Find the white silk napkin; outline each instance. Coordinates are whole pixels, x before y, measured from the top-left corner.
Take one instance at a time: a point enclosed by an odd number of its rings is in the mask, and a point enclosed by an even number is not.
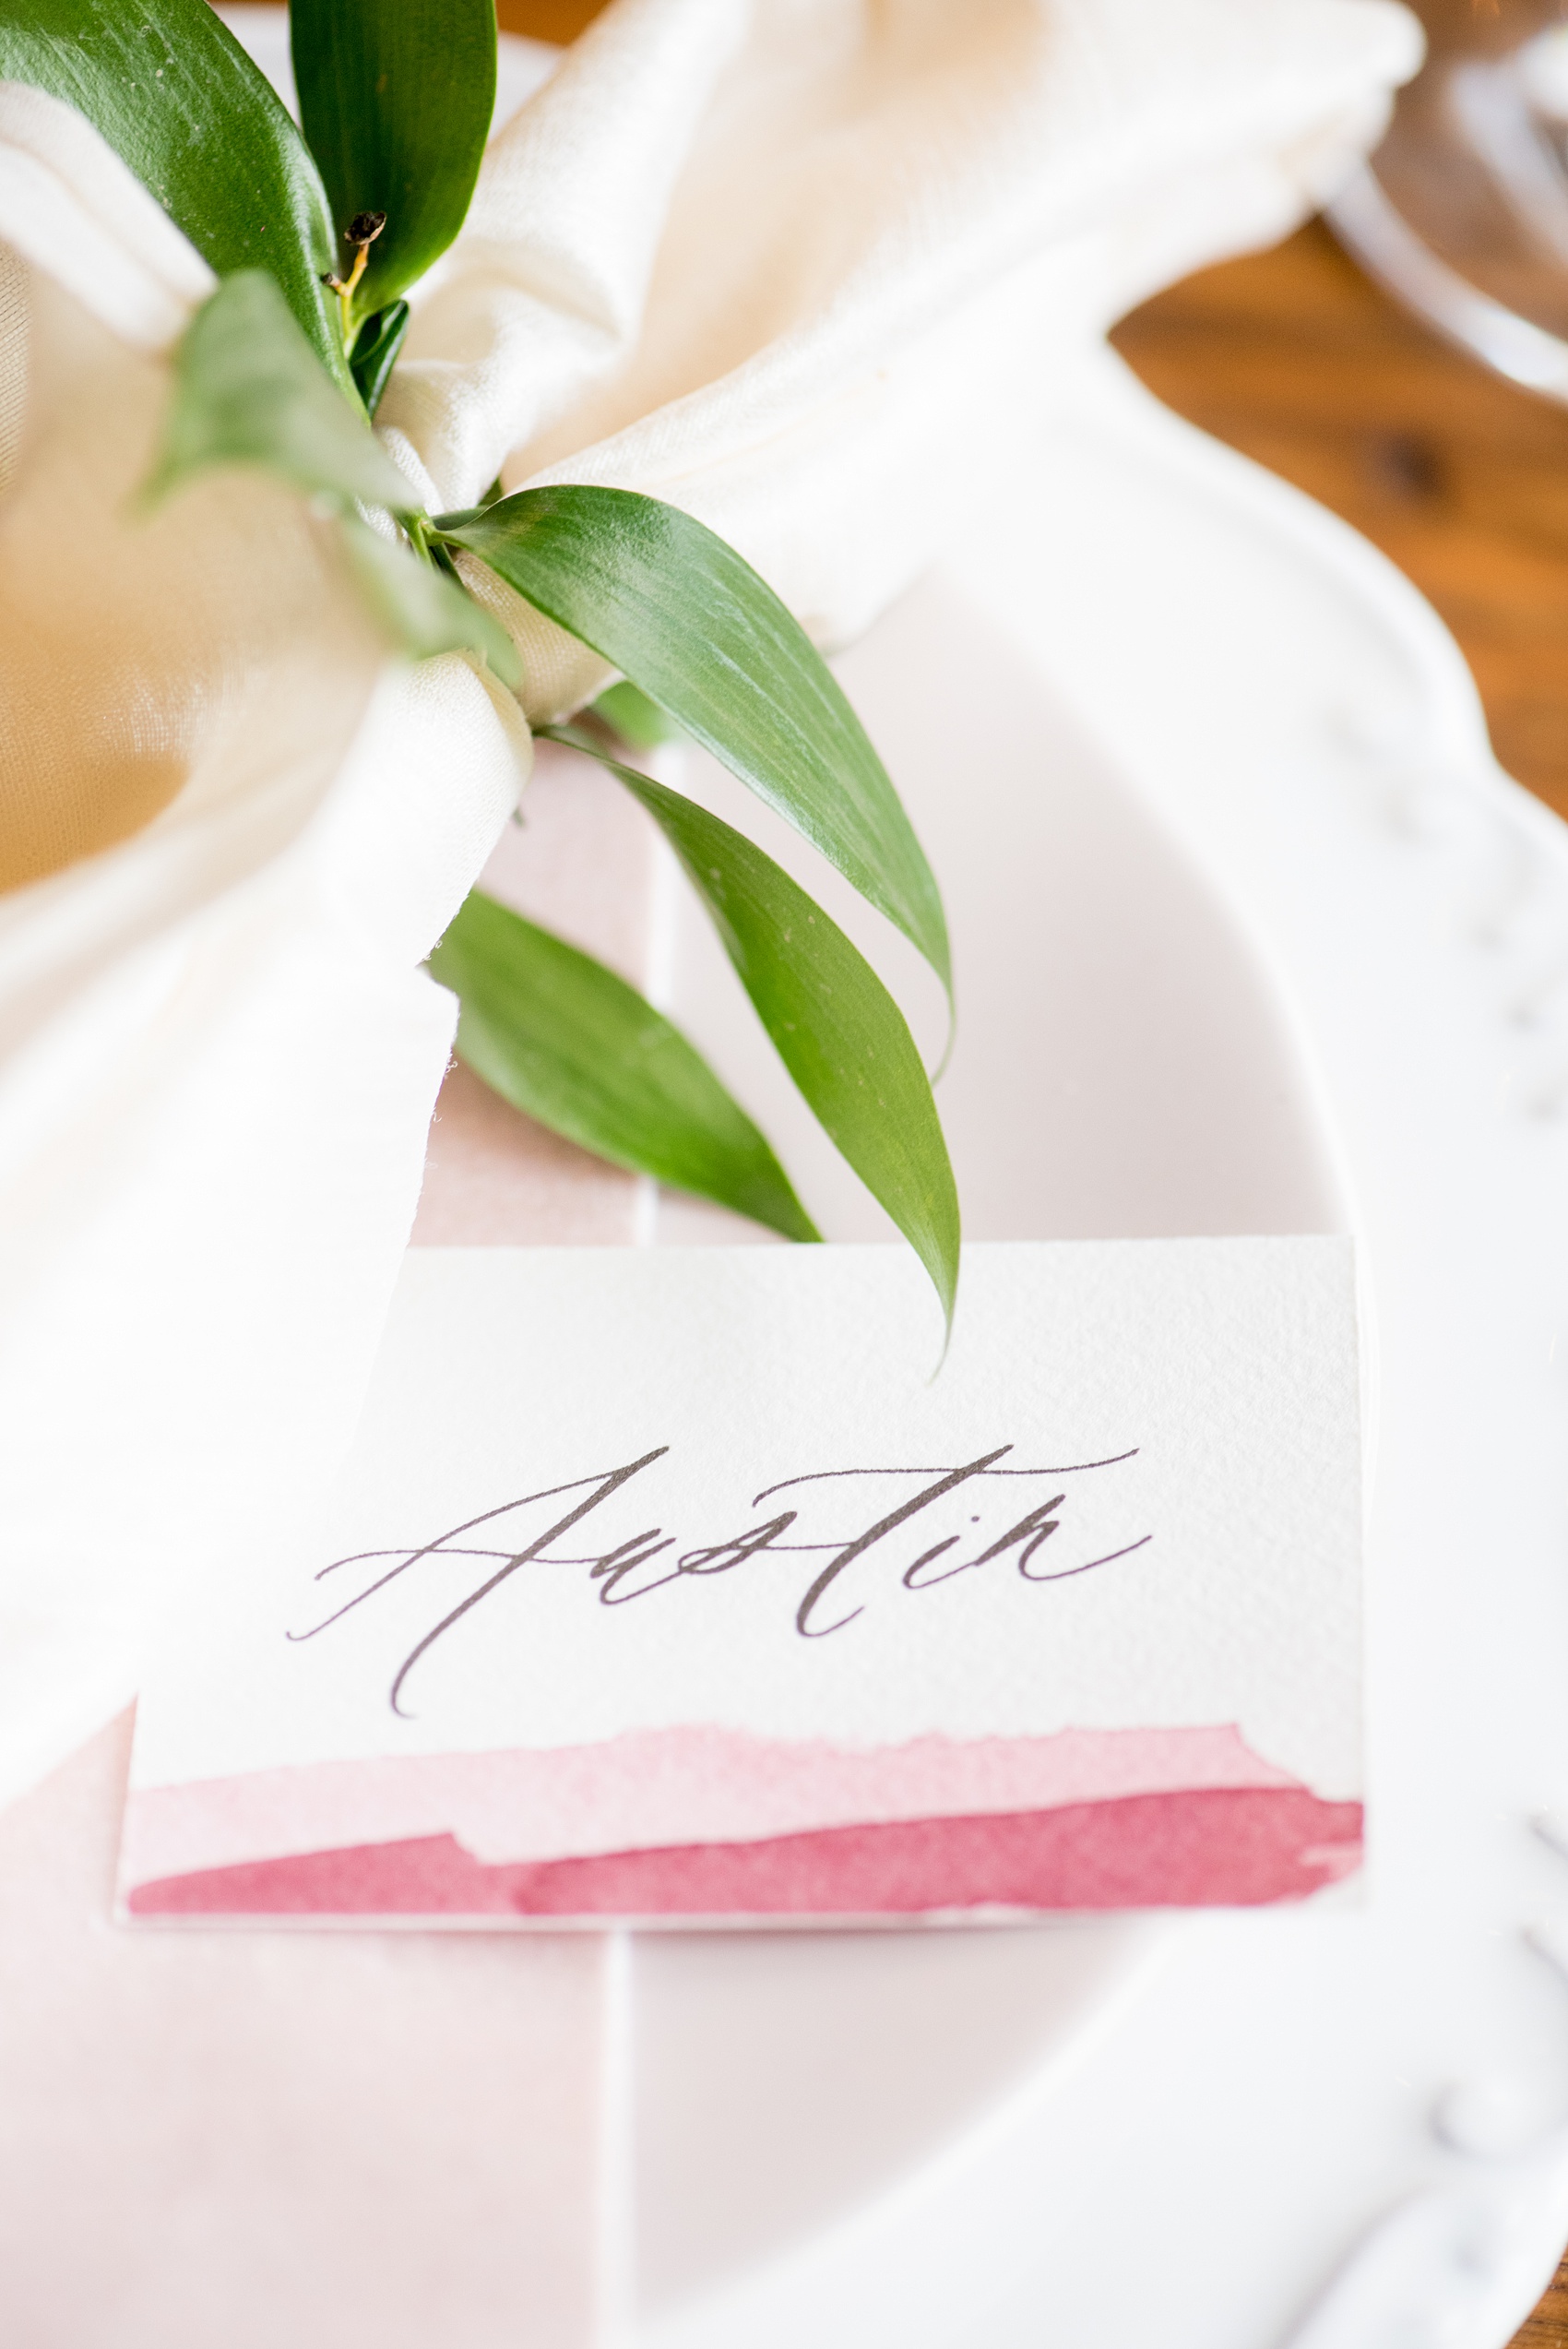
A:
[[[491,482],[591,481],[635,488],[680,504],[736,544],[825,646],[851,640],[924,566],[974,501],[1003,494],[1014,453],[1048,408],[1063,348],[1199,264],[1283,234],[1334,190],[1385,120],[1389,89],[1420,62],[1415,20],[1380,0],[618,0],[491,145],[465,232],[426,283],[381,422],[417,456],[434,505],[473,504]],[[570,708],[607,673],[534,619],[518,629],[532,658],[531,715]],[[525,608],[502,590],[496,603],[517,623]]]
[[[90,128],[54,100],[0,84],[0,1799],[42,1775],[131,1692],[145,1607],[177,1570],[241,1571],[246,1549],[328,1469],[351,1424],[417,1198],[425,1131],[450,1043],[453,1006],[416,967],[484,861],[527,767],[517,709],[457,659],[414,670],[384,658],[338,567],[328,530],[279,488],[239,474],[198,483],[148,522],[127,509],[157,430],[171,342],[211,282],[204,264]],[[466,232],[418,294],[405,360],[381,412],[389,445],[438,507],[475,503],[493,477],[609,482],[672,499],[733,540],[826,645],[852,638],[918,573],[972,500],[1004,493],[1010,450],[1039,421],[1063,354],[1160,281],[1289,229],[1370,145],[1420,49],[1413,20],[1384,0],[617,0],[493,142]],[[524,707],[535,721],[574,707],[605,678],[603,665],[494,586],[529,662]]]

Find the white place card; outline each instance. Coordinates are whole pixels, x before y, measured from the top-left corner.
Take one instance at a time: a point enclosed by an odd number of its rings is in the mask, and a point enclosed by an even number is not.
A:
[[[967,1248],[954,1343],[936,1377],[937,1318],[919,1266],[901,1247],[418,1250],[406,1260],[363,1422],[326,1519],[237,1571],[215,1526],[211,1568],[175,1613],[140,1706],[122,1864],[122,1910],[132,1919],[558,1926],[564,1923],[980,1920],[1040,1911],[1298,1901],[1351,1874],[1360,1854],[1359,1389],[1351,1245],[1317,1237],[978,1246]]]

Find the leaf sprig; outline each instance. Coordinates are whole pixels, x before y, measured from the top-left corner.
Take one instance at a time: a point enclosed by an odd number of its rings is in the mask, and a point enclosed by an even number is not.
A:
[[[576,484],[533,488],[457,513],[428,516],[371,429],[408,327],[407,292],[451,244],[467,217],[493,110],[497,62],[493,0],[292,0],[290,27],[303,132],[205,0],[0,0],[0,77],[30,82],[77,106],[136,172],[220,279],[176,351],[172,398],[147,498],[160,499],[213,465],[257,466],[314,501],[379,626],[411,657],[465,651],[515,689],[523,682],[517,646],[459,578],[459,549],[622,673],[601,714],[636,748],[672,726],[709,750],[917,947],[952,997],[950,949],[936,883],[886,772],[831,673],[787,608],[733,549],[683,511],[629,491]],[[612,1163],[714,1199],[795,1240],[819,1237],[766,1139],[680,1031],[613,972],[475,891],[432,957],[432,972],[459,996],[458,1053],[508,1101]],[[865,960],[812,898],[746,837],[574,726],[543,731],[604,763],[659,827],[678,855],[767,1032],[811,1110],[921,1258],[951,1325],[958,1277],[959,1205],[930,1083],[904,1017]]]

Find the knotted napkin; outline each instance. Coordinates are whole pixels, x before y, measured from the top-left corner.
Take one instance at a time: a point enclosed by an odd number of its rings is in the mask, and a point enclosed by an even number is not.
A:
[[[529,732],[517,705],[457,657],[415,668],[387,657],[339,566],[329,523],[259,476],[210,476],[148,519],[133,504],[157,435],[173,340],[213,283],[204,263],[86,122],[53,98],[0,83],[0,1797],[39,1777],[131,1693],[147,1606],[184,1571],[231,1572],[321,1485],[350,1428],[417,1198],[425,1133],[453,1034],[454,1004],[418,967],[479,870],[528,770]],[[1011,452],[1041,424],[1069,352],[1144,294],[1204,261],[1277,237],[1328,194],[1372,139],[1420,50],[1413,21],[1384,0],[616,0],[568,54],[511,63],[540,84],[493,138],[467,228],[422,288],[379,427],[434,510],[475,504],[493,480],[611,483],[672,500],[731,539],[829,649],[863,630],[981,499],[1005,495]],[[527,718],[567,712],[605,682],[603,664],[476,572],[525,649]],[[272,11],[236,9],[262,47],[279,41]]]

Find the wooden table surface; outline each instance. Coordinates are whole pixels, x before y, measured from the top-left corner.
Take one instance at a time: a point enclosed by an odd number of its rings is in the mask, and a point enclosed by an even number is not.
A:
[[[1369,283],[1318,223],[1273,251],[1206,270],[1145,305],[1116,332],[1117,346],[1156,393],[1177,411],[1303,488],[1353,523],[1414,580],[1454,632],[1479,685],[1500,761],[1515,777],[1568,817],[1568,409],[1518,389],[1439,341]]]
[[[1370,284],[1316,222],[1274,250],[1204,271],[1146,304],[1116,331],[1117,347],[1158,396],[1192,421],[1289,479],[1351,522],[1406,571],[1447,623],[1477,677],[1501,764],[1568,817],[1568,410],[1517,389],[1443,344]],[[568,40],[598,11],[594,0],[499,0],[503,26],[546,40]],[[1568,2255],[1553,2285],[1517,2336],[1515,2349],[1568,2349]]]

